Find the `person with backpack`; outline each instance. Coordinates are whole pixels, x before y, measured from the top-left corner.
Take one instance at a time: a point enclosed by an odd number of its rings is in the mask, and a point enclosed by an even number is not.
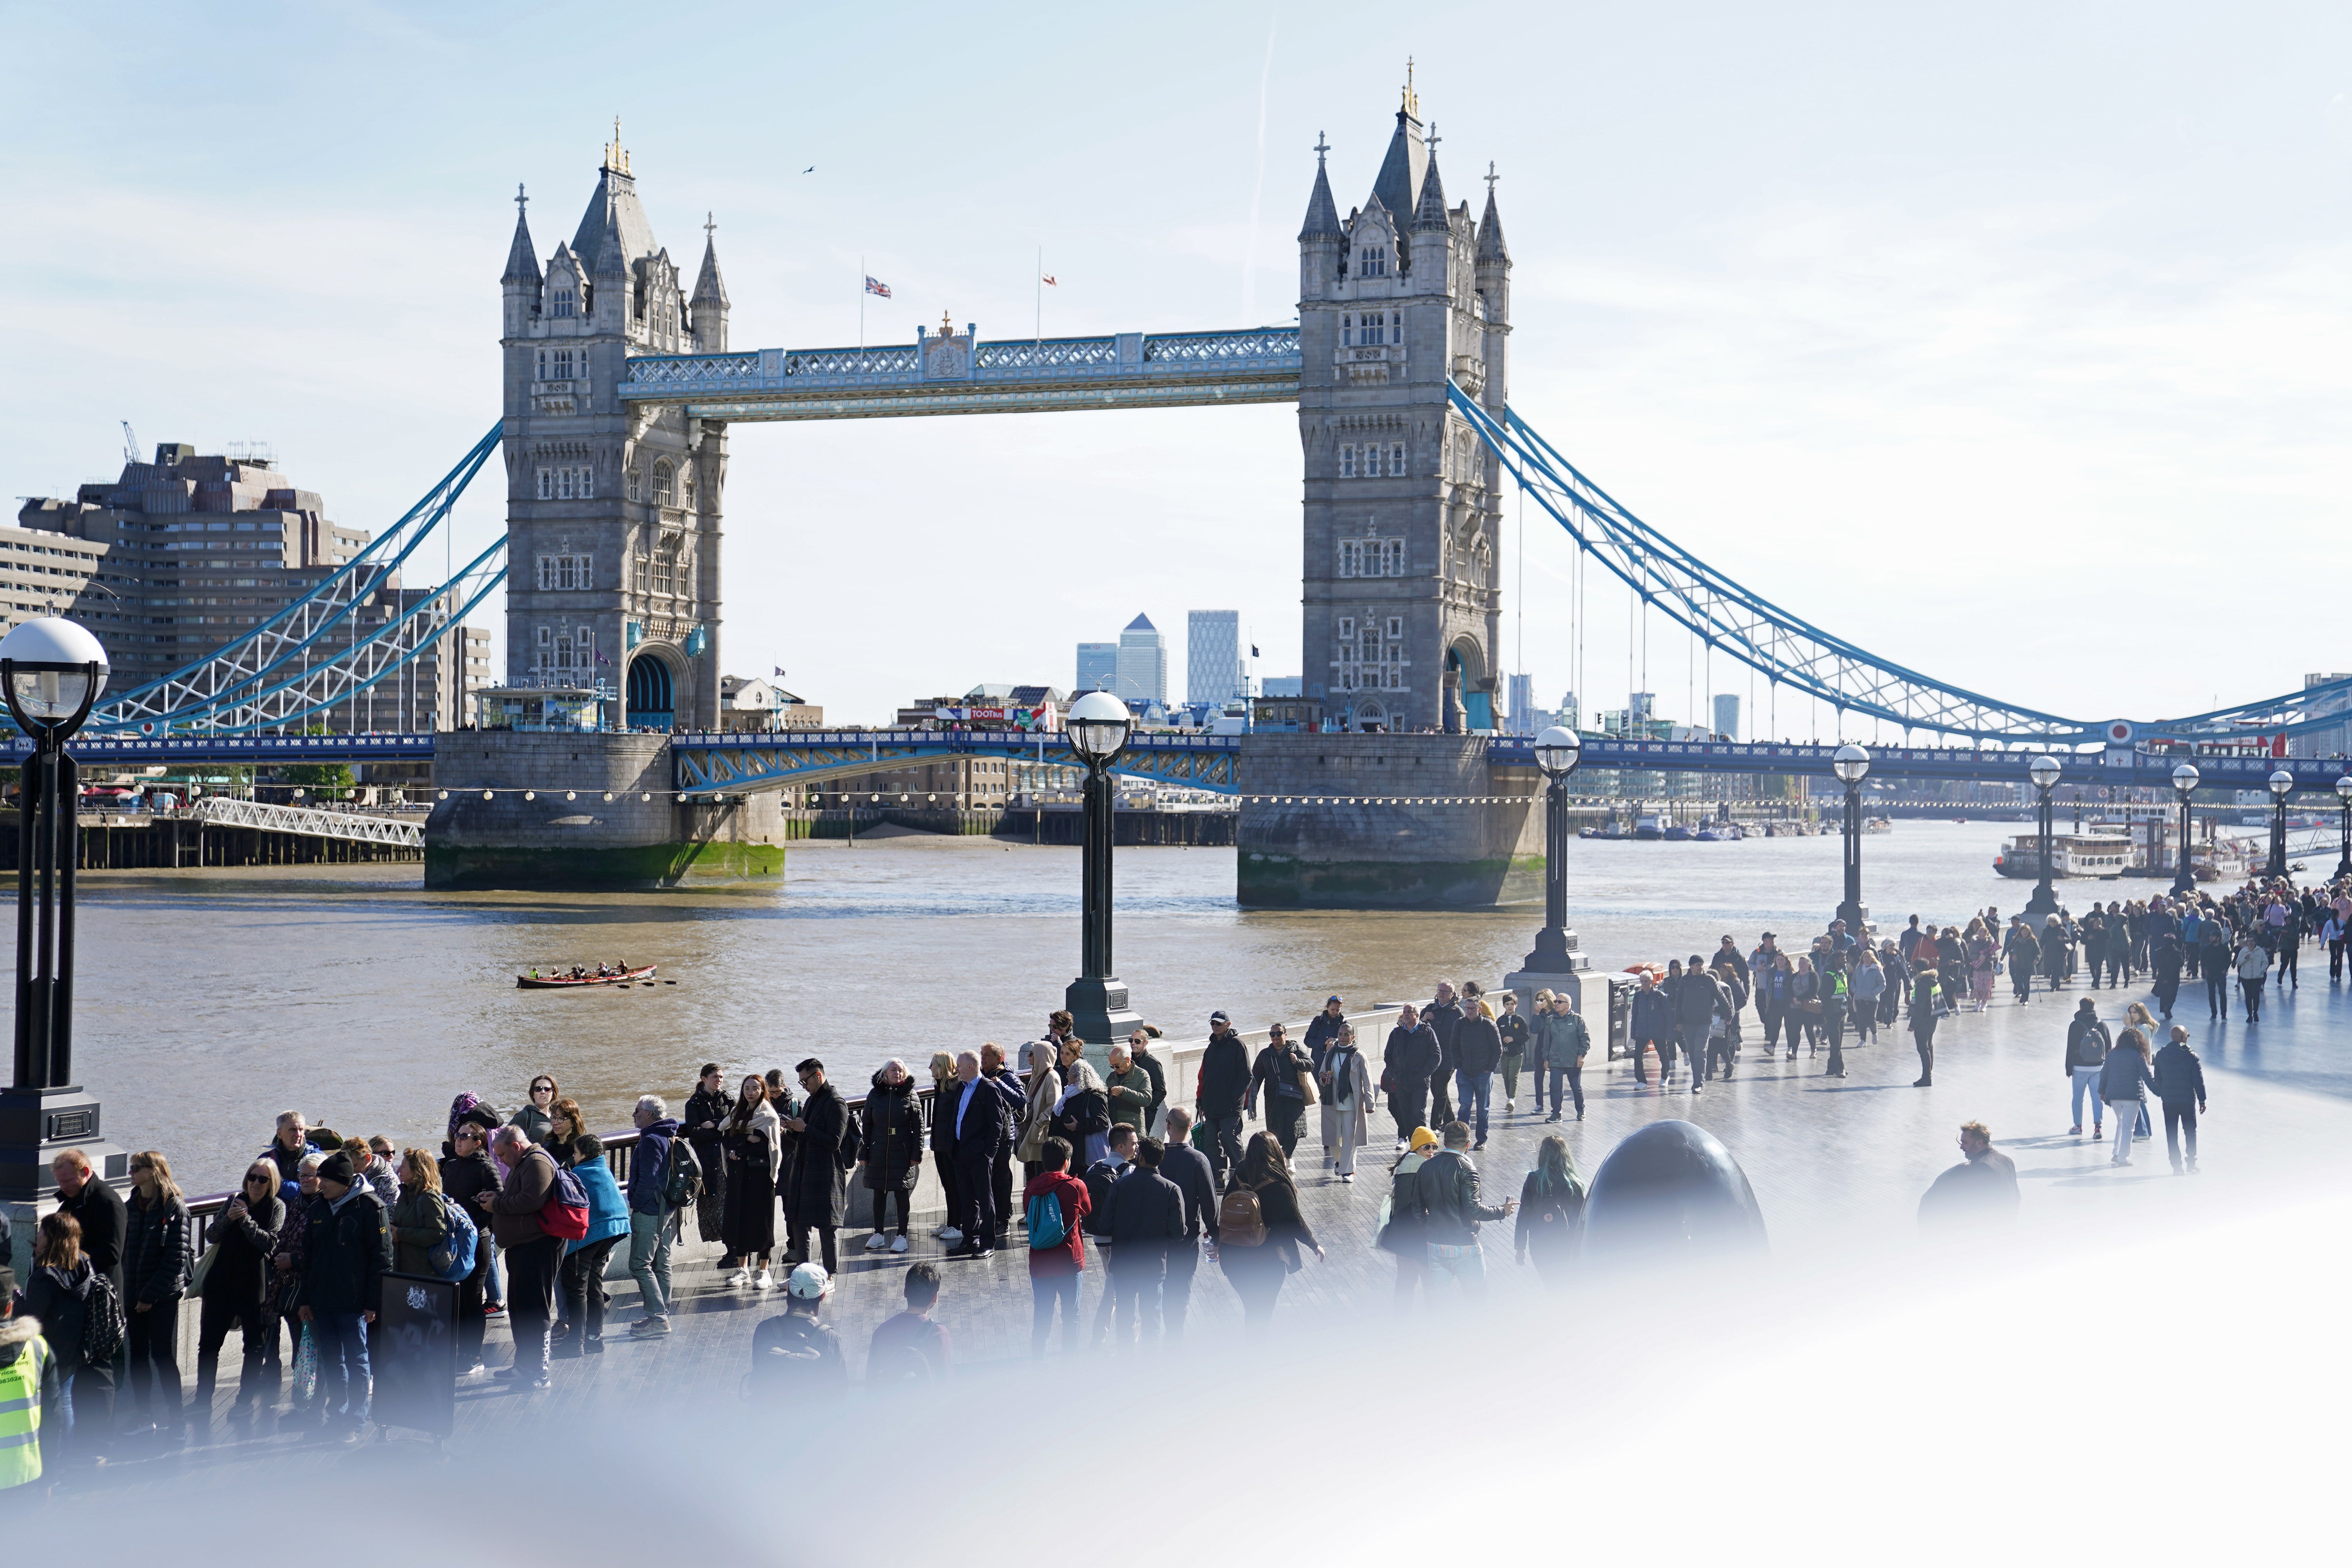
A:
[[[930,1317],[942,1288],[939,1267],[925,1260],[909,1268],[903,1285],[906,1310],[877,1325],[870,1342],[866,1373],[866,1386],[876,1390],[899,1384],[945,1380],[952,1371],[951,1340],[947,1329]]]
[[[1160,1296],[1160,1315],[1164,1341],[1181,1342],[1198,1267],[1205,1251],[1208,1262],[1216,1263],[1218,1196],[1207,1155],[1190,1142],[1193,1121],[1189,1110],[1171,1106],[1166,1112],[1167,1133],[1159,1173],[1177,1186],[1184,1204],[1185,1233],[1183,1240],[1170,1247]]]
[[[571,1178],[571,1192],[580,1194],[585,1222],[584,1191],[572,1173],[562,1172],[551,1156],[511,1122],[494,1133],[491,1153],[505,1172],[505,1181],[488,1204],[493,1233],[506,1258],[509,1296],[509,1319],[514,1344],[512,1363],[495,1375],[533,1388],[549,1388],[549,1337],[564,1241],[570,1238],[549,1227],[551,1221],[570,1229],[562,1217],[545,1214],[551,1207],[566,1207],[563,1179]]]
[[[266,1352],[274,1343],[276,1330],[263,1310],[271,1290],[270,1262],[285,1223],[287,1206],[278,1194],[278,1166],[267,1159],[257,1159],[246,1173],[239,1193],[229,1201],[206,1232],[205,1244],[215,1254],[201,1287],[194,1420],[208,1426],[221,1351],[231,1325],[241,1329],[243,1363],[234,1410],[242,1411],[260,1404],[267,1378],[274,1405],[276,1378],[266,1371]]]
[[[372,1386],[367,1330],[375,1321],[382,1276],[393,1267],[391,1235],[383,1205],[358,1173],[351,1156],[339,1149],[317,1168],[318,1195],[310,1201],[306,1229],[306,1256],[299,1316],[311,1335],[319,1363],[317,1405],[324,1425],[346,1443],[358,1441],[368,1421]],[[506,1129],[518,1142],[525,1142],[520,1130]]]
[[[589,1200],[589,1221],[584,1236],[567,1239],[559,1275],[562,1318],[554,1336],[560,1345],[554,1354],[563,1360],[604,1353],[604,1318],[608,1297],[603,1284],[610,1254],[632,1229],[624,1195],[607,1163],[602,1141],[593,1133],[582,1132],[572,1141],[571,1173],[579,1180]]]
[[[80,1228],[79,1252],[110,1283],[118,1307],[127,1300],[123,1264],[126,1221],[125,1202],[109,1183],[97,1177],[88,1157],[80,1148],[67,1148],[50,1162],[58,1208],[73,1216]]]
[[[687,1207],[698,1204],[704,1182],[697,1148],[684,1136],[680,1121],[667,1115],[667,1103],[659,1095],[641,1095],[632,1116],[640,1136],[631,1157],[631,1173],[626,1195],[629,1243],[627,1269],[640,1290],[642,1315],[630,1325],[632,1334],[656,1336],[669,1333],[672,1294],[670,1255],[673,1219]]]
[[[751,1386],[755,1394],[804,1396],[839,1392],[847,1384],[847,1369],[837,1332],[821,1323],[821,1305],[835,1289],[831,1272],[817,1264],[804,1261],[794,1266],[786,1282],[786,1311],[763,1321],[753,1331]]]
[[[990,1168],[993,1209],[1008,1236],[1015,1210],[1013,1205],[1013,1152],[1023,1134],[1023,1120],[1028,1109],[1026,1092],[1017,1075],[1011,1070],[1003,1047],[990,1041],[980,1047],[981,1082],[994,1090],[1004,1103],[1005,1113]]]
[[[1343,1023],[1330,1037],[1322,1057],[1319,1074],[1321,1136],[1327,1157],[1327,1169],[1344,1184],[1353,1184],[1357,1152],[1369,1134],[1371,1080],[1369,1067],[1357,1044],[1354,1027]]]
[[[2127,1167],[2136,1127],[2144,1110],[2147,1090],[2157,1088],[2150,1068],[2150,1054],[2147,1040],[2138,1029],[2127,1027],[2120,1033],[2102,1068],[2098,1092],[2118,1121],[2110,1163]]]
[[[73,1214],[61,1207],[41,1218],[32,1248],[32,1269],[19,1310],[37,1321],[58,1367],[57,1422],[44,1440],[53,1462],[102,1464],[111,1426],[115,1388],[112,1362],[121,1336],[119,1305],[108,1280],[80,1247],[81,1226]]]
[[[1567,1282],[1579,1246],[1586,1193],[1563,1138],[1554,1133],[1544,1138],[1538,1147],[1537,1163],[1525,1179],[1519,1201],[1515,1233],[1515,1257],[1523,1266],[1532,1259],[1547,1289],[1559,1289]]]
[[[1278,1140],[1266,1131],[1254,1133],[1220,1203],[1218,1251],[1226,1277],[1244,1303],[1245,1331],[1255,1336],[1267,1331],[1285,1279],[1302,1267],[1299,1252],[1302,1244],[1321,1261],[1326,1257],[1301,1211],[1294,1179]]]
[[[2088,996],[2079,999],[2077,1015],[2069,1021],[2064,1052],[2065,1072],[2072,1089],[2072,1136],[2082,1136],[2084,1126],[2083,1106],[2087,1096],[2091,1106],[2094,1140],[2104,1137],[2104,1103],[2098,1093],[2100,1069],[2113,1043],[2106,1025],[2096,1017],[2095,1002]]]
[[[1065,1353],[1078,1350],[1080,1283],[1085,1266],[1083,1226],[1092,1204],[1085,1184],[1066,1172],[1073,1150],[1065,1139],[1048,1136],[1038,1147],[1039,1172],[1022,1189],[1027,1224],[1029,1274],[1033,1298],[1032,1356],[1044,1356],[1059,1305]]]

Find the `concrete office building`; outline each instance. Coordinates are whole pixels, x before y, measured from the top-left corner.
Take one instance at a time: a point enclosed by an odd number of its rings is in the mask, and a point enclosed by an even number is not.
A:
[[[116,481],[82,484],[72,500],[28,497],[20,508],[16,529],[0,528],[0,619],[11,626],[40,615],[61,615],[86,626],[107,648],[110,692],[125,692],[204,658],[271,618],[353,559],[373,535],[328,521],[320,494],[296,488],[265,454],[200,455],[187,443],[162,443],[151,462],[127,461]],[[467,694],[488,680],[488,634],[461,626],[404,668],[319,720],[333,730],[450,730],[472,720]],[[331,642],[339,647],[364,639],[430,594],[403,587],[394,579],[345,622]]]

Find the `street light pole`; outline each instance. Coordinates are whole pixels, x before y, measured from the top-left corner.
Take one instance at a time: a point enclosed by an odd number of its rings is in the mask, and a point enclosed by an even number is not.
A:
[[[2025,906],[2025,913],[2037,919],[2058,912],[2059,906],[2053,887],[2053,827],[2052,793],[2061,775],[2062,767],[2055,758],[2046,754],[2036,757],[2029,766],[2029,776],[2039,793],[2039,877],[2037,888]]]
[[[2286,851],[2287,831],[2287,802],[2295,786],[2294,774],[2282,767],[2268,777],[2267,785],[2274,799],[2269,861],[2264,873],[2267,879],[2283,879],[2289,877]]]
[[[105,686],[109,667],[102,646],[88,630],[68,620],[46,617],[20,624],[0,641],[0,694],[18,730],[34,742],[19,771],[19,856],[14,1067],[11,1086],[0,1095],[0,1205],[31,1205],[56,1187],[49,1163],[61,1148],[79,1147],[102,1178],[118,1182],[127,1175],[127,1154],[100,1142],[100,1102],[70,1082],[75,874],[78,853],[78,768],[63,743],[80,727]]]
[[[1097,691],[1082,696],[1068,711],[1067,727],[1073,750],[1087,771],[1083,791],[1081,975],[1066,990],[1066,1006],[1073,1016],[1073,1031],[1081,1042],[1107,1048],[1142,1023],[1129,1007],[1127,989],[1114,975],[1112,929],[1114,805],[1110,765],[1128,741],[1133,721],[1124,703],[1111,693]]]
[[[1575,935],[1567,930],[1566,866],[1568,834],[1568,779],[1580,760],[1580,741],[1572,731],[1561,726],[1551,726],[1537,737],[1534,752],[1538,764],[1546,776],[1546,921],[1522,966],[1524,972],[1557,974],[1574,972]]]
[[[1851,742],[1840,747],[1832,759],[1832,772],[1846,788],[1843,855],[1843,897],[1834,918],[1844,922],[1848,936],[1865,941],[1865,909],[1861,900],[1861,850],[1862,821],[1859,789],[1871,766],[1870,755],[1864,747]]]
[[[2337,778],[2334,786],[2342,805],[2342,847],[2336,876],[2339,878],[2352,877],[2352,773]]]
[[[2179,799],[2179,842],[2176,860],[2176,871],[2171,889],[2176,895],[2193,892],[2195,879],[2191,858],[2193,821],[2191,801],[2200,778],[2200,771],[2191,763],[2185,762],[2176,766],[2170,776]]]

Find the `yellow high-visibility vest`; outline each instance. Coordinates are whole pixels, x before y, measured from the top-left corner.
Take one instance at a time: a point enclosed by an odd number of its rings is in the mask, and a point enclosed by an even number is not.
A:
[[[42,1413],[41,1384],[52,1353],[45,1340],[37,1335],[25,1342],[22,1352],[5,1367],[0,1367],[0,1490],[39,1479],[42,1474],[39,1432]]]

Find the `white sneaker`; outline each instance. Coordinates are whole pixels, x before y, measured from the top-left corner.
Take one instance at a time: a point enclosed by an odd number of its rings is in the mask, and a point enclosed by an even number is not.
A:
[[[1395,1148],[1398,1152],[1403,1152],[1407,1146],[1405,1140],[1399,1139],[1396,1143]]]
[[[1516,1099],[1507,1098],[1506,1104],[1507,1113],[1515,1112],[1516,1109]]]
[[[724,1283],[730,1287],[740,1287],[751,1283],[751,1273],[747,1268],[740,1268],[728,1276]]]
[[[908,1237],[902,1234],[893,1237],[889,1245],[889,1250],[895,1254],[904,1254],[908,1250],[909,1245]]]
[[[865,1248],[869,1251],[882,1251],[889,1245],[888,1238],[878,1231],[870,1236]]]
[[[755,1282],[755,1288],[763,1290],[772,1289],[775,1282],[769,1268],[763,1266],[761,1269]]]

